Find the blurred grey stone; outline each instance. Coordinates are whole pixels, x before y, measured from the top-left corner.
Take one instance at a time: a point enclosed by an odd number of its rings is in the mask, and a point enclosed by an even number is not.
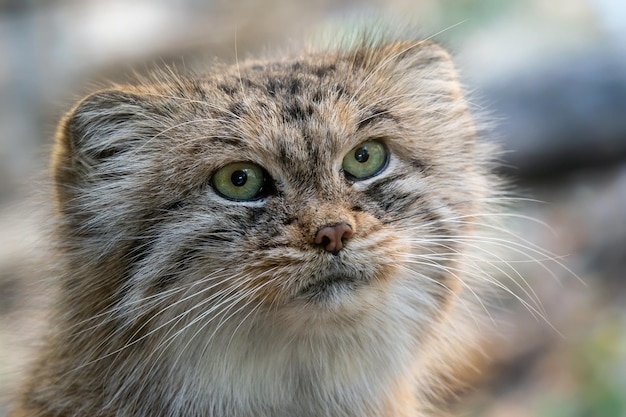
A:
[[[519,74],[497,84],[484,86],[482,93],[491,109],[495,110],[498,121],[495,130],[495,136],[502,141],[506,152],[503,159],[507,165],[504,170],[515,177],[528,178],[548,177],[584,167],[602,167],[626,160],[626,58],[608,51],[592,51],[562,61],[556,66],[535,71],[531,74]]]

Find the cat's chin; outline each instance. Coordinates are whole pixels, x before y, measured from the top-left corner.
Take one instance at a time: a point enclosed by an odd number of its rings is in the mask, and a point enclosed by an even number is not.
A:
[[[297,298],[313,303],[324,305],[333,304],[339,302],[343,299],[352,297],[358,289],[367,285],[369,280],[361,276],[342,274],[330,274],[319,278],[303,287],[299,292]]]

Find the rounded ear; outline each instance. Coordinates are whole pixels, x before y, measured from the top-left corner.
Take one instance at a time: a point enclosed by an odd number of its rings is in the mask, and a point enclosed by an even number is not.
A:
[[[452,60],[448,52],[438,45],[430,41],[410,41],[393,43],[384,47],[384,53],[391,62],[386,72],[396,81],[408,99],[414,103],[413,107],[419,116],[421,126],[431,135],[442,138],[460,138],[459,142],[465,146],[474,142],[476,134],[476,125],[464,96],[463,89]]]
[[[57,131],[52,166],[57,196],[60,202],[73,197],[70,193],[90,178],[100,165],[122,153],[132,149],[155,133],[154,123],[149,123],[151,118],[150,101],[141,95],[119,90],[103,90],[87,97],[81,101],[63,118]]]
[[[424,108],[432,105],[431,110],[436,112],[442,110],[437,108],[444,103],[448,104],[454,102],[459,105],[465,105],[461,86],[452,59],[446,50],[432,41],[424,40],[422,41],[398,41],[381,44],[365,44],[347,57],[353,64],[365,70],[367,75],[366,80],[381,78],[386,83],[390,80],[397,88],[396,94],[401,94],[405,97],[415,97],[417,108]]]
[[[452,59],[447,51],[440,45],[432,41],[426,40],[420,41],[403,41],[392,43],[386,47],[390,50],[386,53],[391,54],[395,52],[396,59],[400,62],[404,62],[412,68],[421,69],[428,67],[439,70],[440,73],[449,71],[453,74],[447,74],[454,77],[454,71]]]
[[[385,54],[393,58],[393,72],[407,82],[412,83],[422,91],[427,91],[432,94],[444,94],[455,100],[462,99],[461,87],[458,78],[452,59],[447,51],[439,45],[431,41],[404,41],[390,44],[385,47]]]

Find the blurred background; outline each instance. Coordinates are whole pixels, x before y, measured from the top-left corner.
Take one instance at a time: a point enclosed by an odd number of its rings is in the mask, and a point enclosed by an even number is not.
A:
[[[459,416],[626,417],[626,3],[622,0],[368,0],[251,1],[179,0],[75,0],[0,0],[0,417],[8,413],[8,405],[45,321],[45,307],[53,296],[45,282],[45,215],[39,194],[45,189],[49,152],[57,121],[76,99],[105,80],[124,81],[133,71],[142,72],[167,62],[196,68],[217,58],[227,62],[305,40],[325,32],[351,30],[359,22],[403,22],[419,26],[422,37],[432,35],[452,51],[476,109],[489,114],[495,125],[489,135],[503,144],[502,171],[516,187],[516,194],[529,198],[515,205],[519,220],[508,222],[526,248],[519,254],[516,265],[542,304],[536,306],[546,319],[539,318],[513,297],[503,297],[491,312],[500,324],[484,331],[483,349],[490,358],[472,378],[477,390],[469,394],[460,393]],[[518,286],[503,276],[503,283],[532,305],[534,296],[523,283]],[[552,257],[548,260],[531,245],[539,246]],[[529,215],[539,222],[521,219]]]

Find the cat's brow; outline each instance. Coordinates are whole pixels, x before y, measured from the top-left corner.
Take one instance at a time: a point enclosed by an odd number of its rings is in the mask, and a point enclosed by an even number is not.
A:
[[[366,114],[357,122],[357,131],[364,129],[364,128],[373,124],[377,124],[384,120],[388,120],[395,121],[395,118],[388,109],[380,107],[376,107],[364,113]]]

